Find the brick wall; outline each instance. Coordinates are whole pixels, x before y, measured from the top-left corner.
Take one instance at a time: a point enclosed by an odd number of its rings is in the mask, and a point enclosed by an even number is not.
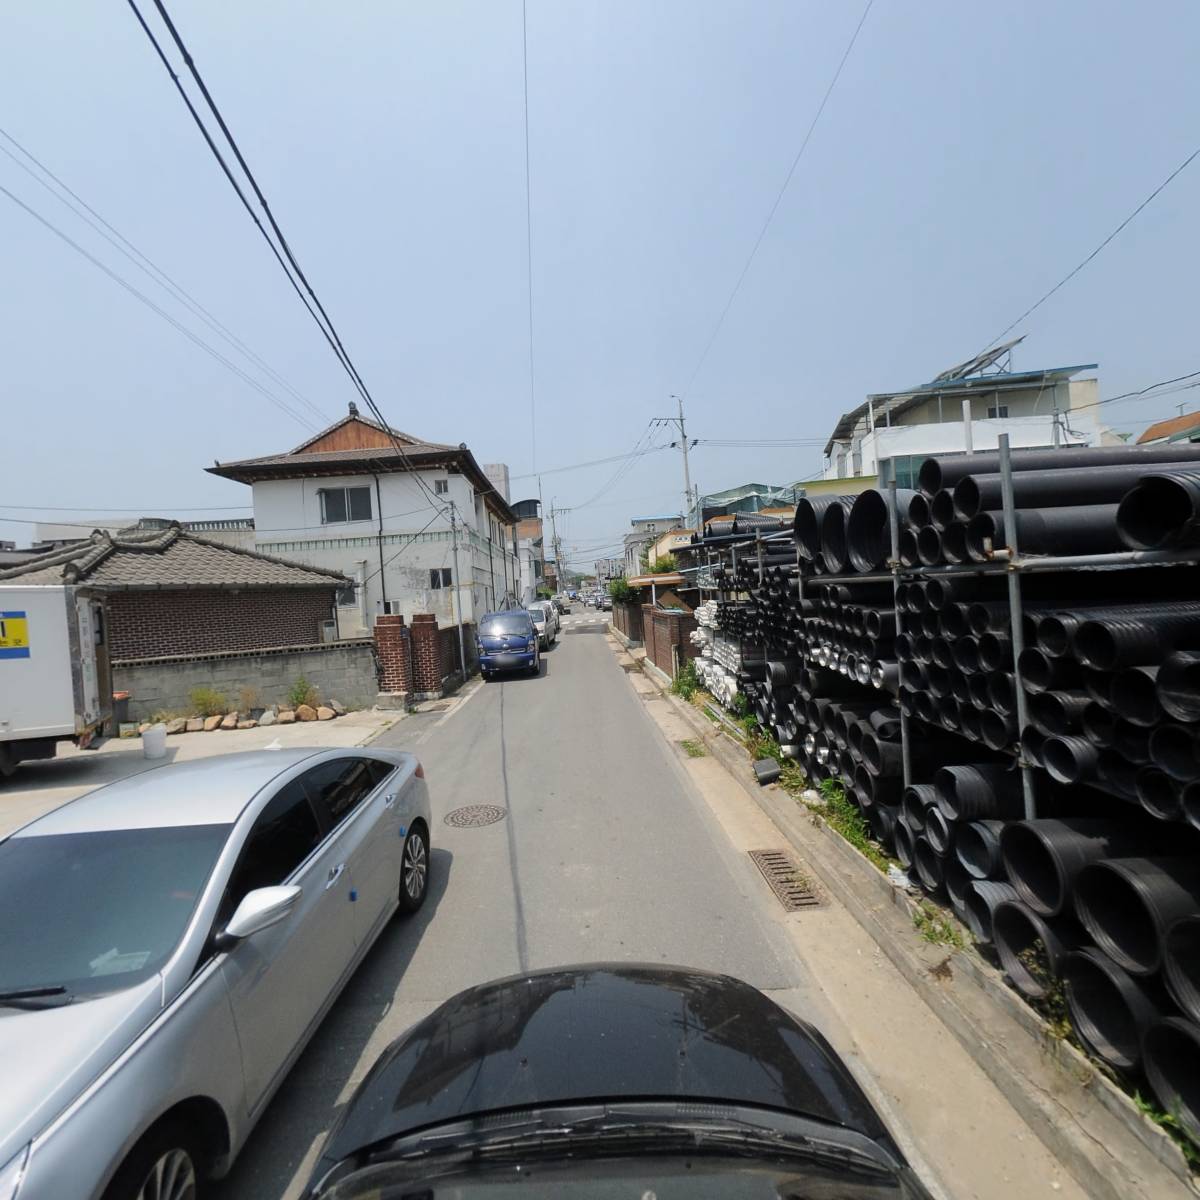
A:
[[[413,665],[410,632],[404,623],[404,616],[396,614],[382,614],[377,616],[374,628],[374,639],[379,668],[379,686],[382,693],[411,693],[413,689]]]
[[[157,658],[116,664],[113,669],[113,689],[131,692],[130,719],[142,720],[157,712],[188,713],[191,709],[191,691],[203,687],[222,693],[232,707],[240,704],[242,688],[255,689],[259,706],[287,702],[289,689],[301,676],[315,687],[323,700],[335,699],[346,705],[372,705],[379,690],[373,646],[368,640],[337,642],[289,649],[200,655],[190,658]]]
[[[180,591],[114,592],[107,594],[109,650],[113,661],[309,645],[320,642],[322,622],[332,617],[335,590],[323,588],[297,588],[293,589],[245,589],[238,592],[212,589]]]
[[[644,641],[642,604],[638,603],[613,603],[613,625],[631,641],[639,643]]]
[[[643,605],[642,612],[646,657],[668,676],[674,677],[676,657],[680,663],[697,656],[699,650],[691,642],[689,634],[697,627],[695,616],[687,613],[665,611],[650,605]]]

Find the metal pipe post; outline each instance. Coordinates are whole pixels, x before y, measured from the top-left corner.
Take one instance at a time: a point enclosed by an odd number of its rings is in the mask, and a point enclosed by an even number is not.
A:
[[[897,505],[897,488],[894,464],[889,464],[888,490],[889,496],[889,524],[891,551],[890,565],[893,584],[893,609],[899,614],[898,596],[900,563],[899,558],[899,517]],[[904,786],[909,787],[912,781],[911,747],[908,715],[901,707],[900,719],[902,774]]]
[[[458,639],[460,655],[460,666],[463,682],[467,679],[462,613],[461,589],[458,561],[457,519],[455,501],[450,501],[454,572],[454,584],[453,595],[458,631]],[[472,569],[472,586],[474,573]]]
[[[1007,433],[1000,435],[998,442],[1004,527],[1009,555],[1007,569],[1011,644],[1014,662],[1014,679],[1018,732],[1024,730],[1028,722],[1026,697],[1019,664],[1024,645],[1023,611],[1019,568],[1020,567],[1009,440]],[[1036,818],[1036,803],[1031,765],[1026,760],[1024,749],[1018,749],[1018,762],[1021,773],[1026,820],[1031,820]]]

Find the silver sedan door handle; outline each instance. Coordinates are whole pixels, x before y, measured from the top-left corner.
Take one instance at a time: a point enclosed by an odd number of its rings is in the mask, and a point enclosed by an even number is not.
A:
[[[397,798],[397,793],[393,792],[384,796],[384,804],[386,808],[392,808],[394,805]]]
[[[329,870],[325,886],[325,890],[329,890],[336,882],[344,870],[345,863],[341,863]]]

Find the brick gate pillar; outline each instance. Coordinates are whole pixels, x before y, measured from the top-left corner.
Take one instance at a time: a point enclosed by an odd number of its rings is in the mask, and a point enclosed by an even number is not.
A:
[[[418,694],[440,694],[442,683],[442,662],[440,638],[436,615],[431,614],[413,614],[411,632],[413,665],[413,688]]]
[[[378,664],[380,693],[407,694],[413,692],[413,659],[410,633],[401,615],[383,614],[377,616],[373,632]]]

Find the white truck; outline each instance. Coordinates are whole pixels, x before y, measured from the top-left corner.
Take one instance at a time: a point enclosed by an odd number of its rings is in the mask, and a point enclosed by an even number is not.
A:
[[[82,747],[95,744],[112,719],[112,693],[104,599],[87,589],[68,585],[0,585],[0,778],[11,775],[20,761],[55,757],[57,742],[70,739]]]

